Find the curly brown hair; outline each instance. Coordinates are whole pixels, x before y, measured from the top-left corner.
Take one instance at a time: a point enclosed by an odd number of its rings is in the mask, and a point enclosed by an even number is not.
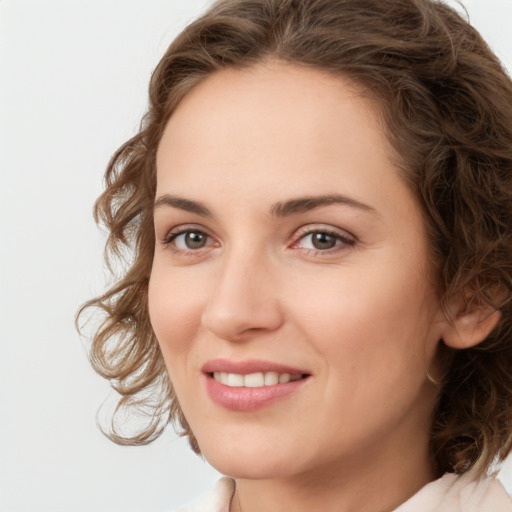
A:
[[[270,58],[314,68],[350,78],[378,102],[389,140],[399,156],[398,168],[422,207],[442,288],[442,302],[448,315],[448,300],[463,293],[475,304],[484,304],[501,311],[501,322],[483,342],[472,348],[457,350],[444,347],[444,372],[433,417],[431,452],[439,472],[474,470],[481,475],[497,460],[502,460],[512,448],[512,163],[512,82],[496,57],[470,23],[446,4],[432,0],[220,0],[175,39],[154,71],[149,88],[149,106],[138,134],[118,149],[106,169],[106,188],[95,204],[95,219],[108,227],[106,258],[121,257],[126,269],[107,292],[82,306],[100,308],[105,315],[93,338],[90,354],[92,365],[121,394],[116,413],[129,409],[144,413],[148,421],[136,435],[122,436],[113,417],[109,437],[120,444],[145,444],[157,438],[170,421],[180,425],[197,452],[198,447],[177,402],[148,315],[147,293],[154,248],[153,206],[156,186],[155,156],[164,127],[180,100],[197,84],[221,68],[245,68]]]

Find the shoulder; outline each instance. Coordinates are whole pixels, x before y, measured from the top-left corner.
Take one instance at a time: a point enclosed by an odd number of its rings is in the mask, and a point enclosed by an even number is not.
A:
[[[406,502],[395,510],[396,512],[512,512],[512,500],[499,480],[494,476],[475,478],[469,473],[464,475],[446,474],[441,478],[427,485]]]
[[[174,512],[229,512],[230,501],[234,491],[234,481],[230,478],[224,477],[217,481],[217,482],[213,488],[208,492],[192,503]]]

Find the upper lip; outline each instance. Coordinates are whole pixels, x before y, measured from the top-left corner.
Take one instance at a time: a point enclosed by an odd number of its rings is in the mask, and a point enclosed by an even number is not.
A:
[[[244,375],[261,372],[275,372],[281,374],[286,373],[292,375],[299,375],[308,374],[308,372],[301,369],[278,363],[269,361],[253,359],[254,360],[241,360],[239,361],[227,359],[215,359],[206,362],[200,370],[204,373],[224,372]]]

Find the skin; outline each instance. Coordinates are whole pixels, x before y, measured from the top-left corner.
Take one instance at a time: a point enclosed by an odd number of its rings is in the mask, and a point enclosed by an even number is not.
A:
[[[393,153],[370,102],[359,95],[356,86],[342,78],[278,62],[268,62],[243,70],[223,70],[207,78],[183,99],[167,124],[157,155],[157,200],[167,194],[199,203],[210,210],[211,216],[184,210],[183,203],[159,204],[154,210],[156,245],[149,289],[150,318],[179,402],[206,459],[221,472],[237,479],[237,491],[230,510],[256,511],[305,510],[376,512],[391,511],[436,476],[429,456],[428,440],[436,392],[426,373],[435,374],[437,349],[447,325],[429,268],[429,244],[418,202],[397,172]],[[305,369],[310,376],[298,391],[254,412],[232,411],[214,404],[206,392],[201,366],[216,357],[233,360],[262,359]],[[364,205],[334,203],[285,215],[271,214],[274,204],[297,198],[338,194]],[[204,232],[204,247],[187,248],[185,234],[171,239],[177,228]],[[310,232],[330,232],[334,247],[315,251]]]

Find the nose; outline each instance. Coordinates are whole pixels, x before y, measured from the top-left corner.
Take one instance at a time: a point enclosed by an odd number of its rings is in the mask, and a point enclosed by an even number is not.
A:
[[[217,337],[230,341],[240,341],[246,338],[250,334],[269,332],[279,329],[283,322],[283,315],[280,307],[279,290],[270,265],[261,257],[254,255],[238,255],[232,254],[222,265],[219,273],[213,283],[213,290],[208,300],[202,316],[202,325]]]

